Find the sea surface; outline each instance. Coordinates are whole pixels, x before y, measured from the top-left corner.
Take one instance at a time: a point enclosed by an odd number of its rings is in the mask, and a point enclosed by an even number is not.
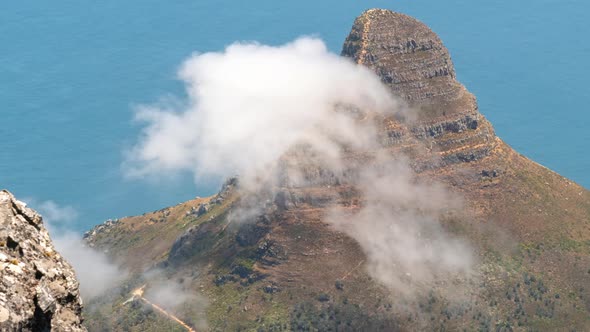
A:
[[[134,106],[156,102],[166,95],[183,96],[183,86],[175,78],[180,63],[194,52],[216,51],[235,41],[256,41],[277,46],[303,34],[322,37],[332,51],[338,53],[355,17],[365,9],[376,7],[392,9],[417,17],[439,34],[451,52],[460,79],[478,98],[481,112],[492,121],[499,136],[525,155],[590,189],[590,129],[590,87],[590,2],[586,0],[499,0],[493,1],[435,0],[362,1],[354,0],[289,1],[183,0],[166,1],[144,0],[68,0],[54,1],[21,0],[4,2],[0,14],[0,188],[7,188],[21,198],[42,202],[50,200],[61,206],[72,206],[78,213],[72,228],[80,232],[109,218],[145,213],[189,199],[214,193],[219,185],[219,178],[196,184],[188,174],[164,181],[128,180],[123,175],[121,165],[126,150],[133,145],[142,127],[133,121]]]

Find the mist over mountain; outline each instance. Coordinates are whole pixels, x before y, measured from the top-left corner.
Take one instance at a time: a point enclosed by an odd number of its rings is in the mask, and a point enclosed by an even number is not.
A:
[[[589,325],[590,302],[590,193],[579,185],[522,156],[496,136],[493,127],[479,111],[476,99],[458,80],[449,52],[436,33],[411,16],[373,8],[357,18],[339,56],[330,53],[320,39],[303,37],[282,46],[268,46],[255,43],[234,43],[220,52],[197,54],[185,61],[180,73],[190,99],[185,103],[162,103],[141,108],[136,117],[146,125],[124,166],[130,176],[149,179],[187,171],[198,180],[211,176],[231,176],[216,196],[195,199],[143,215],[112,220],[87,232],[84,239],[91,248],[103,252],[130,274],[104,294],[86,303],[88,330],[112,329],[171,330],[384,330],[582,330]]]

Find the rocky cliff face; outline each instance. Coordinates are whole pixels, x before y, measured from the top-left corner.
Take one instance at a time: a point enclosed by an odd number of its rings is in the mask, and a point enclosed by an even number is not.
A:
[[[0,263],[2,267],[0,273],[0,331],[86,331],[81,325],[82,320],[81,316],[82,304],[78,288],[78,282],[72,268],[55,249],[39,215],[23,203],[17,200],[8,191],[0,191]]]
[[[456,78],[455,70],[449,52],[437,35],[424,24],[409,16],[383,9],[370,9],[355,20],[352,29],[343,46],[342,55],[370,68],[377,74],[396,96],[406,101],[414,118],[401,123],[392,118],[385,121],[387,133],[384,138],[385,144],[403,146],[418,144],[427,148],[431,153],[440,157],[439,165],[480,159],[488,156],[498,143],[491,125],[478,111],[476,99]],[[430,158],[423,167],[434,167]]]
[[[434,105],[443,112],[452,113],[464,111],[448,103],[463,101],[467,107],[471,96],[466,92],[464,87],[456,81],[455,70],[449,53],[438,36],[425,25],[412,17],[403,14],[381,9],[371,9],[364,13],[355,20],[351,32],[344,42],[342,55],[353,58],[356,62],[373,69],[392,90],[397,95],[412,104],[427,104]]]

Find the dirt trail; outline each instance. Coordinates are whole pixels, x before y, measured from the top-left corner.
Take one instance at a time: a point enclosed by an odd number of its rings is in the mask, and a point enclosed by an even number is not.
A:
[[[173,320],[185,328],[190,332],[197,332],[197,331],[177,317],[159,306],[153,303],[144,297],[143,298],[144,291],[147,285],[143,285],[143,286],[136,289],[131,292],[132,297],[123,303],[123,305],[129,302],[136,300],[140,300],[149,305],[161,313],[161,314],[170,319]]]
[[[150,305],[164,315],[170,319],[175,321],[182,326],[188,330],[186,331],[193,332],[197,332],[194,329],[184,322],[177,317],[160,307],[143,297],[140,297],[141,300]]]

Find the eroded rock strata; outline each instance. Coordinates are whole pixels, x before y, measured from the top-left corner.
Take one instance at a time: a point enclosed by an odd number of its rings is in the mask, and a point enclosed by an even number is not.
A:
[[[402,123],[393,119],[386,120],[387,132],[384,139],[385,143],[394,146],[419,142],[433,153],[441,157],[441,166],[450,163],[479,160],[489,155],[499,142],[491,125],[478,110],[476,98],[463,85],[457,81],[454,67],[449,52],[437,35],[424,24],[409,16],[387,10],[373,9],[365,12],[355,20],[351,32],[344,42],[342,55],[372,69],[391,90],[394,95],[407,102],[414,118]]]

